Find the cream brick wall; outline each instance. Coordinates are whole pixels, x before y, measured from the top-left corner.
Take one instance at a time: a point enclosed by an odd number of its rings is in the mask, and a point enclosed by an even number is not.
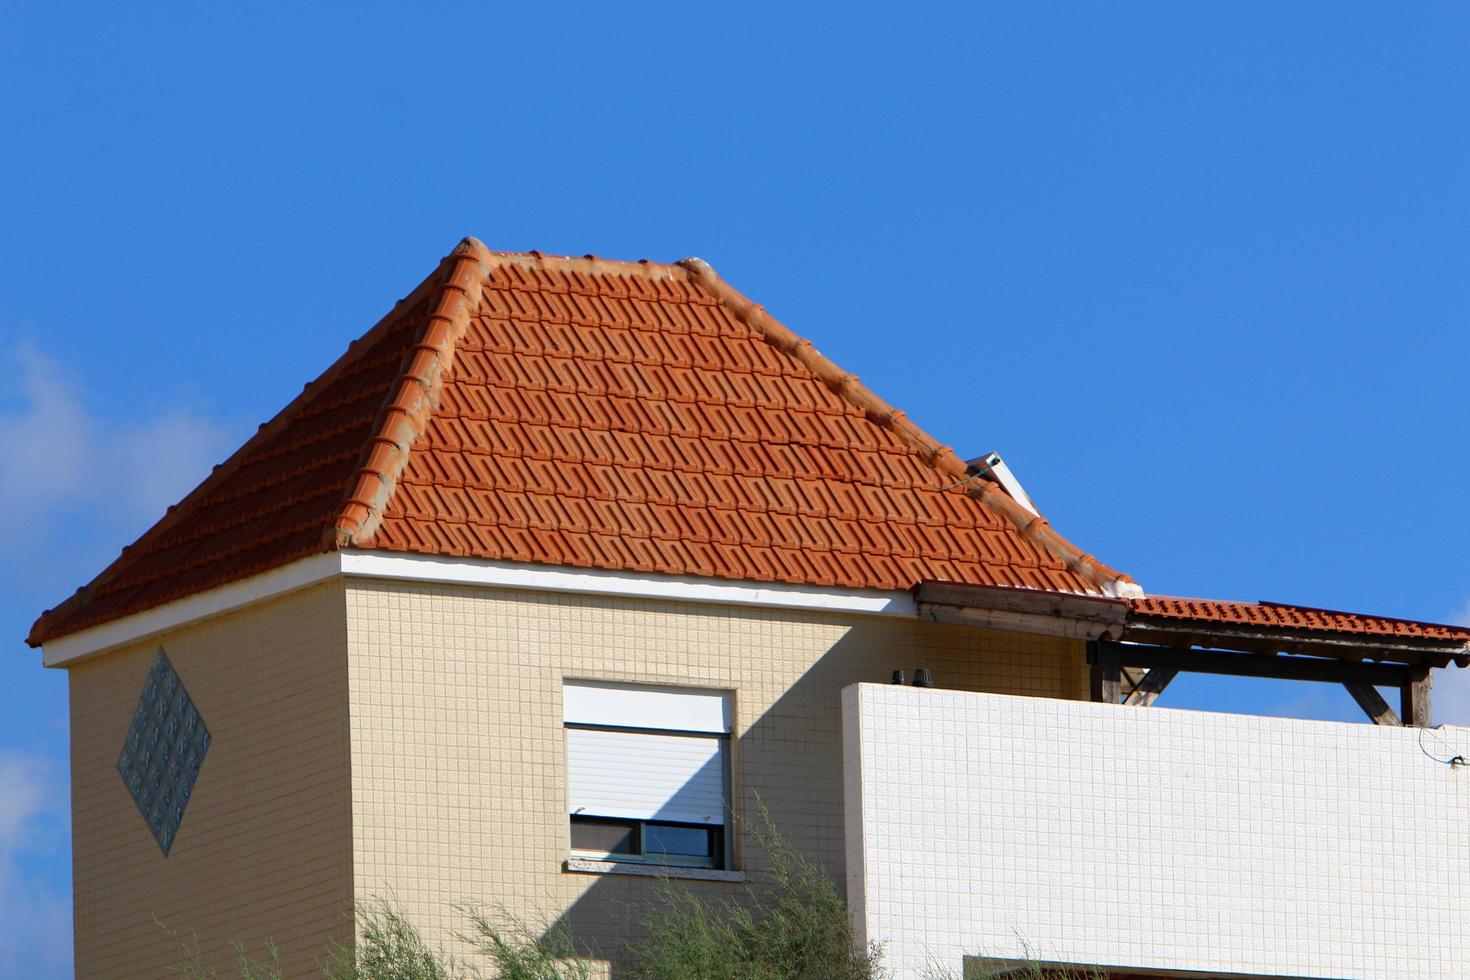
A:
[[[758,792],[791,843],[828,864],[839,883],[845,880],[840,690],[854,681],[886,681],[894,668],[930,667],[943,687],[1062,697],[1086,694],[1081,643],[896,619],[392,582],[353,581],[347,589],[352,754],[353,886],[359,900],[390,896],[436,942],[455,949],[451,936],[464,925],[451,906],[465,901],[504,906],[514,914],[543,923],[564,915],[578,937],[609,953],[619,945],[625,902],[650,896],[653,879],[564,873],[567,832],[561,690],[566,677],[710,687],[735,691],[735,786],[741,806],[749,814]],[[702,892],[730,897],[739,885],[700,883]],[[741,853],[736,865],[750,868],[760,856]]]
[[[79,978],[159,978],[177,958],[177,948],[152,921],[153,915],[186,938],[193,931],[215,964],[224,970],[230,941],[278,942],[287,976],[311,976],[324,939],[339,931],[350,899],[351,869],[344,587],[340,580],[214,619],[75,664],[69,669],[72,745],[76,969]],[[164,857],[115,768],[152,659],[162,645],[214,736],[171,853]]]

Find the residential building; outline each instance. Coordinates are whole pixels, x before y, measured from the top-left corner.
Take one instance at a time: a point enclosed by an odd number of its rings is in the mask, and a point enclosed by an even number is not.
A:
[[[77,976],[158,977],[178,952],[155,918],[225,959],[230,941],[276,942],[289,975],[308,975],[328,939],[347,940],[353,903],[390,898],[438,944],[463,928],[456,904],[500,905],[527,921],[564,924],[616,974],[626,909],[669,875],[704,896],[736,898],[763,861],[738,830],[763,802],[781,833],[842,883],[864,938],[887,943],[900,976],[1015,957],[1017,936],[1044,958],[1157,975],[1460,976],[1470,972],[1470,948],[1448,926],[1468,909],[1465,844],[1449,833],[1465,806],[1464,733],[1428,729],[1431,671],[1470,660],[1470,630],[1289,606],[1159,598],[1057,533],[995,454],[964,461],[694,259],[671,265],[493,252],[468,238],[334,364],[86,587],[37,621],[29,640],[70,679]],[[1181,669],[1346,683],[1378,727],[1206,716],[1146,707]],[[1384,852],[1388,860],[1312,863],[1302,852],[1300,827],[1314,828],[1334,855]]]

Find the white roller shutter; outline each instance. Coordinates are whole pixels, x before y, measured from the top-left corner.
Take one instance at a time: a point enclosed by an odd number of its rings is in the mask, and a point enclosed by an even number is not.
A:
[[[720,825],[725,823],[724,780],[724,739],[719,737],[571,728],[567,729],[569,811],[575,815]]]
[[[730,698],[724,693],[698,689],[601,683],[588,681],[567,681],[564,686],[564,721],[570,724],[595,725],[634,728],[651,728],[685,732],[728,733],[730,729]]]
[[[564,687],[564,717],[567,724],[568,800],[571,814],[714,825],[725,824],[726,736],[731,730],[730,695],[706,690],[568,680]]]

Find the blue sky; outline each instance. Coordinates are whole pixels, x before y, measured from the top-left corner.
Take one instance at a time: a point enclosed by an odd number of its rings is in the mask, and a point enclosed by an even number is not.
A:
[[[999,450],[1061,531],[1156,592],[1296,602],[1444,621],[1469,615],[1465,365],[1470,362],[1470,9],[1460,5],[1249,4],[774,6],[722,10],[700,5],[275,5],[6,5],[0,16],[0,354],[1,504],[9,517],[0,577],[0,781],[9,787],[0,811],[0,975],[69,975],[66,682],[20,642],[33,617],[85,581],[404,294],[466,233],[499,248],[670,260],[694,253],[963,455]],[[1184,679],[1160,703],[1350,719],[1359,715],[1342,691],[1218,679]],[[1439,693],[1440,719],[1470,721],[1470,693],[1457,679]]]

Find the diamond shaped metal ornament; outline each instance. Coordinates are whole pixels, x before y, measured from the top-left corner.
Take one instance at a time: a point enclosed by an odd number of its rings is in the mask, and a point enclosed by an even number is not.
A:
[[[116,767],[165,856],[169,854],[210,742],[211,734],[161,647],[150,669]]]

